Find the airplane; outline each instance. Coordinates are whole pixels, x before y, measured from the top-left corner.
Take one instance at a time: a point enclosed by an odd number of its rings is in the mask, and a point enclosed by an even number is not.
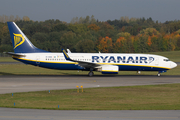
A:
[[[98,71],[102,73],[103,74],[118,74],[119,71],[138,71],[139,74],[140,72],[141,71],[157,71],[159,76],[164,72],[171,69],[176,67],[177,65],[175,62],[171,61],[167,58],[162,56],[150,54],[147,54],[119,53],[73,53],[68,49],[67,48],[68,53],[63,49],[62,48],[62,53],[54,53],[43,50],[38,48],[34,46],[31,42],[14,22],[7,22],[12,42],[14,50],[14,52],[7,52],[7,54],[12,55],[12,58],[21,62],[28,64],[45,68],[63,70],[76,70],[89,71],[88,76],[93,76],[94,75],[93,71]]]

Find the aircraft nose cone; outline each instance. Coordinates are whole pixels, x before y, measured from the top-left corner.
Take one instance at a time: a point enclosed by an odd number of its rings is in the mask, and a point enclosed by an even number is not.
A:
[[[177,65],[175,62],[171,62],[171,68],[175,68]]]

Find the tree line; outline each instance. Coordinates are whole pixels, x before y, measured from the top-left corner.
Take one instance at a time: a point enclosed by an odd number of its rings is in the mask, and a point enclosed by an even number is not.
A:
[[[52,19],[43,21],[32,21],[26,16],[21,19],[17,17],[5,17],[0,16],[0,52],[13,51],[12,43],[10,37],[8,27],[6,21],[16,21],[16,23],[25,34],[31,41],[35,46],[41,49],[54,52],[61,52],[62,48],[66,49],[69,48],[73,52],[97,52],[99,51],[105,53],[143,53],[147,52],[168,51],[180,50],[180,20],[168,21],[162,23],[157,21],[153,21],[152,18],[134,18],[122,17],[118,20],[114,20],[100,21],[95,19],[93,15],[92,16],[80,17],[81,18],[76,17],[72,19],[70,23],[62,22],[64,21],[56,20]]]

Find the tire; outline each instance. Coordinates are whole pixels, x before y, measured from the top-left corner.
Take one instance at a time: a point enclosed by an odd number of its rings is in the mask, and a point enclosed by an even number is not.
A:
[[[88,74],[88,76],[92,77],[94,74],[91,70]]]

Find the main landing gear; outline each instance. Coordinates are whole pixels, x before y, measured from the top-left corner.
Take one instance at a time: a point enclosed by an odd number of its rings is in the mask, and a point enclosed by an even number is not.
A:
[[[89,71],[88,76],[90,76],[90,77],[94,75],[93,70],[93,68],[90,68],[90,73]]]
[[[93,71],[91,71],[88,73],[88,77],[89,75],[90,77],[94,75]]]

